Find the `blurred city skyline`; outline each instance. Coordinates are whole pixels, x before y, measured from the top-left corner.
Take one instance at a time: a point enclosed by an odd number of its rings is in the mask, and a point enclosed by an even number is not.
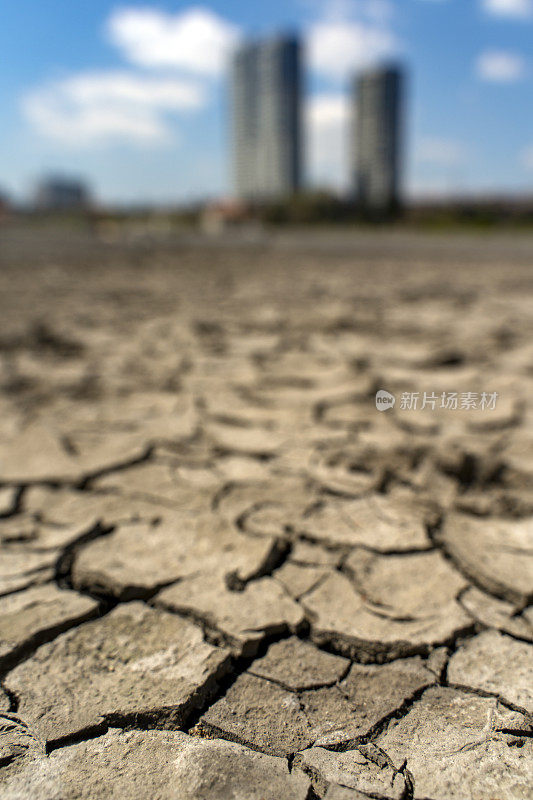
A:
[[[84,176],[100,201],[112,203],[172,203],[231,194],[227,84],[228,62],[237,45],[248,37],[290,30],[300,35],[304,48],[305,88],[304,122],[306,161],[304,187],[346,190],[349,153],[349,83],[355,71],[395,58],[409,66],[406,186],[409,197],[489,193],[531,193],[533,182],[533,145],[532,62],[533,0],[357,0],[321,3],[305,0],[254,7],[239,1],[203,4],[130,2],[120,7],[106,0],[67,4],[54,0],[24,0],[4,10],[0,38],[5,68],[0,79],[0,188],[18,200],[26,199],[40,175],[51,172]]]

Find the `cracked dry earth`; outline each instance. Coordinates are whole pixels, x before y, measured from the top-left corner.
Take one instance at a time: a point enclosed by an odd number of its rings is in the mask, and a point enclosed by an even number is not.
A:
[[[351,800],[368,797],[401,800],[524,800],[533,796],[532,722],[533,706],[533,342],[531,240],[363,234],[353,239],[293,235],[263,243],[102,243],[86,238],[5,230],[1,235],[0,456],[0,797],[11,800],[131,799],[141,800]],[[495,410],[375,410],[377,389],[393,392],[499,392]]]

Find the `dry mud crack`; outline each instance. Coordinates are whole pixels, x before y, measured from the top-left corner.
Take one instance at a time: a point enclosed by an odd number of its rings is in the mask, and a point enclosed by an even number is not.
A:
[[[146,243],[143,265],[127,243],[105,244],[78,234],[46,239],[8,229],[1,231],[0,442],[0,798],[8,800],[352,800],[530,800],[533,783],[533,327],[530,240],[439,238],[362,234],[345,246],[274,238],[262,247],[223,239],[217,248],[201,242]],[[439,398],[450,393],[499,393],[494,410],[442,409]],[[436,394],[435,408],[401,409],[402,393]],[[380,388],[396,394],[395,408],[381,414],[373,399]]]

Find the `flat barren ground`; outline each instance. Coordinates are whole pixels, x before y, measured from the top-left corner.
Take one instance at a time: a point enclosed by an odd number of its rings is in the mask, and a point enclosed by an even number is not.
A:
[[[368,797],[410,800],[528,800],[532,797],[533,621],[533,238],[516,235],[425,236],[391,232],[233,234],[211,239],[10,228],[0,229],[0,797],[5,800],[349,800]]]

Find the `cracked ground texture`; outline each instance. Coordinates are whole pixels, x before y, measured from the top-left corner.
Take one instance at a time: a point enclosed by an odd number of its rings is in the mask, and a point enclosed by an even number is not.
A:
[[[533,797],[533,319],[532,239],[518,236],[415,236],[407,233],[279,234],[268,239],[98,239],[82,233],[5,228],[0,234],[0,792],[1,800],[357,800],[528,800]],[[453,392],[498,392],[494,410],[401,409],[402,392]],[[380,414],[373,399],[380,388],[397,395],[395,408]]]

